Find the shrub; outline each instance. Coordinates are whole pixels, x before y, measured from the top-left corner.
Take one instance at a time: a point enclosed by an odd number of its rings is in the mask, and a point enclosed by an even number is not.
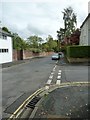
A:
[[[74,45],[76,46],[68,46],[67,49],[67,57],[76,58],[86,58],[90,57],[90,46],[78,46]]]
[[[36,48],[31,48],[30,50],[34,53],[40,53],[42,51],[40,49]]]

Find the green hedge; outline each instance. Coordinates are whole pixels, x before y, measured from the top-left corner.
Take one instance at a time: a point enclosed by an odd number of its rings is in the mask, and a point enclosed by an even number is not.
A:
[[[90,46],[78,46],[74,45],[76,46],[68,46],[67,49],[67,57],[76,58],[86,58],[90,57]]]

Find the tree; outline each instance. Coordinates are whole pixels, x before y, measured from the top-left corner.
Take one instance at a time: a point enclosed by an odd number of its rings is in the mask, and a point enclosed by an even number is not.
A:
[[[75,13],[74,13],[72,8],[71,7],[67,7],[69,8],[64,9],[62,13],[63,13],[64,27],[65,28],[60,28],[58,32],[57,30],[57,36],[60,41],[61,39],[61,43],[63,41],[65,37],[70,37],[71,33],[72,35],[73,33],[76,29],[75,25],[77,24],[77,19]]]
[[[57,31],[58,35],[57,33],[58,39],[62,41],[64,39],[65,33],[65,29],[61,28],[59,29],[61,30]]]
[[[42,44],[42,47],[44,50],[49,52],[50,51],[55,51],[57,46],[57,41],[53,39],[54,38],[50,35],[48,35],[48,37],[46,39],[47,42]]]
[[[42,49],[47,52],[50,51],[49,46],[47,43],[48,42],[42,44]]]
[[[65,29],[64,27],[65,32],[65,36],[68,37],[74,32],[76,28],[75,27],[76,23],[77,25],[77,21],[75,13],[74,13],[72,8],[71,7],[67,7],[69,8],[64,9],[63,13],[62,11],[63,15],[64,25]]]
[[[43,40],[42,38],[35,35],[34,36],[30,36],[27,40],[27,43],[33,48],[38,48],[39,47],[39,43],[40,45]]]
[[[11,34],[11,32],[9,31],[7,27],[2,27],[2,30]]]
[[[74,30],[74,32],[70,37],[70,44],[75,45],[79,45],[80,35],[81,31],[80,33],[80,29],[77,28],[75,32]]]
[[[13,42],[13,49],[19,50],[23,50],[31,48],[30,47],[26,41],[24,41],[20,36],[19,37],[17,33],[13,33],[13,40],[12,38]]]
[[[67,7],[69,8],[65,8],[62,13],[63,13],[64,27],[65,28],[60,28],[58,32],[57,30],[58,44],[58,46],[60,50],[60,46],[63,45],[68,44],[66,45],[73,44],[78,44],[79,39],[77,38],[79,38],[78,35],[75,35],[76,28],[77,22],[77,18],[74,12],[73,11],[72,7]],[[74,40],[75,38],[75,42]]]

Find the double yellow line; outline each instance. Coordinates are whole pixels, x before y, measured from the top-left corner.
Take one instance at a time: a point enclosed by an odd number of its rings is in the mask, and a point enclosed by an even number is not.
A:
[[[13,120],[13,118],[18,118],[18,117],[20,114],[20,112],[28,102],[29,101],[35,96],[38,95],[46,90],[44,86],[43,88],[41,88],[39,89],[26,99],[19,107],[10,117],[8,120]],[[50,86],[55,87],[57,88],[59,88],[71,86],[80,85],[85,84],[83,85],[88,84],[89,86],[90,82],[68,82],[66,83],[62,83],[59,85],[58,86],[58,87],[55,86],[57,86],[57,85],[52,85]]]
[[[18,113],[23,109],[23,107],[27,104],[28,101],[31,100],[35,96],[41,93],[42,92],[44,91],[44,88],[41,88],[39,89],[30,96],[28,97],[10,117],[8,120],[12,120],[13,118],[17,118],[19,114]],[[18,115],[17,115],[18,114]]]

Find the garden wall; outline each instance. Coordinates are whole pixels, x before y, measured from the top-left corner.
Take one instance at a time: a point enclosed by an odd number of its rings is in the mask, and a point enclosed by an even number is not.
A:
[[[35,57],[47,56],[53,54],[53,52],[46,52],[34,53],[28,50],[24,50],[22,51],[23,50],[16,51],[18,50],[13,50],[13,61],[21,60],[24,59],[22,60],[27,59],[29,59]]]

